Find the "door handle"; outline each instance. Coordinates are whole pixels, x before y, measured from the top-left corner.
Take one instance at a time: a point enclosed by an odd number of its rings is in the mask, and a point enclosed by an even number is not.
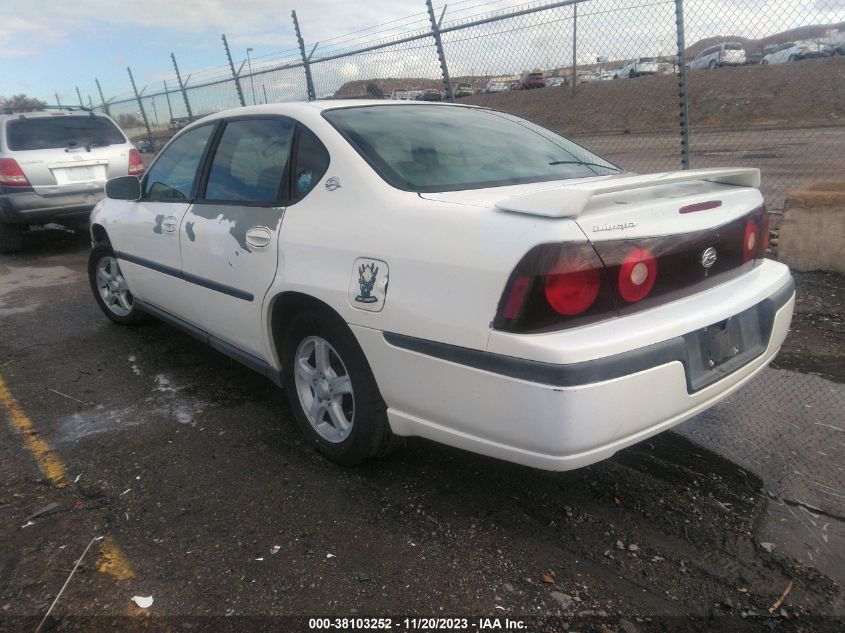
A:
[[[272,233],[269,228],[261,226],[253,227],[247,230],[246,235],[246,243],[255,248],[265,248],[270,244],[272,237]]]

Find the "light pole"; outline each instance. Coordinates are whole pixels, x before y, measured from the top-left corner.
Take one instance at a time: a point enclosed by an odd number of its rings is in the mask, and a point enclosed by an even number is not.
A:
[[[256,104],[256,100],[254,84],[254,79],[252,71],[251,63],[250,54],[254,49],[250,47],[246,49],[248,68],[250,75],[250,79],[252,96],[254,105]]]

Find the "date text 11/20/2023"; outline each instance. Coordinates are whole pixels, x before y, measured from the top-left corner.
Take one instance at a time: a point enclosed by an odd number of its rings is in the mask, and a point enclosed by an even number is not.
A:
[[[512,630],[517,631],[527,629],[524,621],[516,619],[493,617],[467,618],[463,617],[453,618],[435,617],[395,618],[359,618],[310,618],[308,622],[308,630],[341,630],[352,631],[367,630],[426,631]]]

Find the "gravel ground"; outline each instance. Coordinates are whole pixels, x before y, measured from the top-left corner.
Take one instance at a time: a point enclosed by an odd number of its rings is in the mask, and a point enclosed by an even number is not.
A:
[[[349,470],[330,464],[302,444],[282,392],[259,376],[159,322],[126,329],[107,322],[90,298],[85,273],[87,237],[45,230],[28,236],[23,254],[0,257],[0,376],[32,426],[23,432],[14,420],[0,425],[0,631],[34,630],[86,545],[99,536],[54,609],[64,630],[255,630],[307,630],[307,620],[248,620],[247,616],[468,616],[479,630],[478,617],[529,618],[530,630],[760,630],[842,630],[845,605],[838,566],[824,572],[783,545],[768,551],[771,493],[789,498],[789,490],[773,488],[767,472],[727,451],[727,458],[677,433],[665,433],[597,465],[565,474],[537,471],[417,440],[384,461]],[[823,368],[813,364],[828,322],[819,320],[831,286],[842,292],[841,277],[799,276],[799,334],[789,337],[781,365],[842,380],[842,342]],[[45,441],[66,470],[62,488],[44,477],[26,446]],[[747,419],[741,401],[719,413],[730,422]],[[129,600],[136,595],[155,597],[150,609],[137,609]],[[53,503],[59,505],[28,523],[30,514]],[[711,421],[706,435],[713,439],[721,433]],[[789,586],[783,605],[768,611]]]

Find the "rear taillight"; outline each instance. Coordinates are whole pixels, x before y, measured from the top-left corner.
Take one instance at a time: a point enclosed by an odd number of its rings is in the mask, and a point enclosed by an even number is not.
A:
[[[139,151],[133,148],[129,152],[128,175],[139,175],[144,173],[145,167]]]
[[[747,262],[755,258],[758,250],[760,228],[756,218],[751,218],[746,223],[743,239],[742,250],[743,261]]]
[[[643,299],[651,292],[657,279],[657,261],[648,249],[634,247],[629,251],[619,268],[617,289],[619,294],[623,300],[629,303],[634,303]]]
[[[9,186],[21,186],[28,187],[30,184],[26,176],[15,159],[9,158],[0,158],[0,185]]]
[[[769,237],[770,225],[768,212],[765,207],[762,208],[760,237],[759,241],[756,259],[764,259],[769,245]]]
[[[725,58],[727,55],[727,51],[723,50],[721,50],[719,56],[721,58]]]
[[[580,269],[570,270],[566,264],[560,264],[544,277],[544,294],[549,305],[559,314],[566,316],[573,316],[581,314],[588,310],[596,300],[601,287],[601,275],[600,271],[586,264]]]
[[[547,244],[535,247],[520,261],[509,280],[500,302],[496,317],[493,324],[496,329],[518,332],[536,332],[558,329],[586,323],[613,316],[616,312],[611,290],[601,261],[589,243],[566,243],[562,244]]]

